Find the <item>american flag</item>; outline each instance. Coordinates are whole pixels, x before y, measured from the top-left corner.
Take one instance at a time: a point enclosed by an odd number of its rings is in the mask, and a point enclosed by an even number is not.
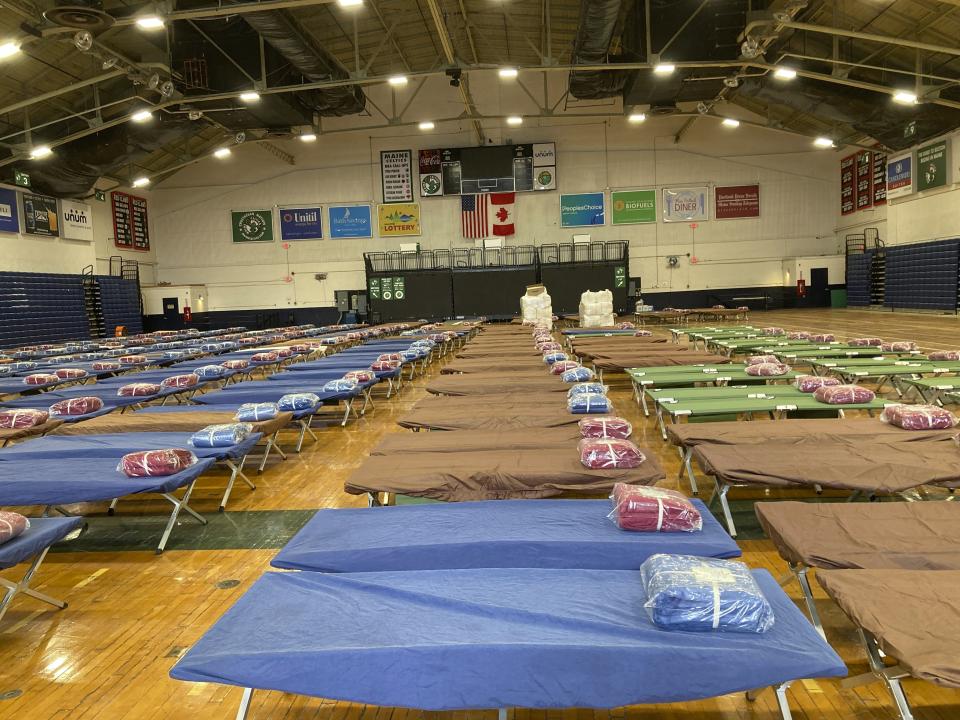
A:
[[[488,218],[489,200],[487,194],[461,195],[461,220],[463,237],[467,239],[479,239],[486,238],[489,234],[489,223]]]

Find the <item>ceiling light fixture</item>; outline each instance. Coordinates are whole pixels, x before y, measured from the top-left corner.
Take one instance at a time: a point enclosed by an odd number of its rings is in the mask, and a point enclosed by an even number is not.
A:
[[[513,126],[520,126],[523,122],[523,118],[519,116],[508,116],[506,119],[507,124]]]
[[[135,188],[143,187],[147,185],[151,182],[150,178],[146,177],[139,177],[132,181],[132,187]]]
[[[654,68],[654,73],[661,75],[668,75],[673,73],[676,68],[674,64],[666,63],[658,63]]]
[[[248,103],[252,103],[260,101],[260,96],[258,92],[254,91],[248,91],[240,94],[239,99],[243,102]]]
[[[137,19],[136,23],[139,28],[146,30],[155,30],[164,27],[164,21],[161,17],[154,15],[149,15]]]
[[[722,125],[726,127],[732,128],[736,128],[740,126],[740,121],[732,118],[724,118],[722,121]]]
[[[0,59],[10,57],[18,53],[21,47],[18,41],[8,41],[0,44]]]
[[[518,75],[518,69],[510,67],[500,68],[498,72],[500,78],[505,79],[515,79]]]
[[[829,148],[834,147],[834,143],[831,138],[823,137],[817,137],[814,141],[814,146],[821,148]]]
[[[228,148],[225,147],[217,149],[213,154],[215,158],[222,159],[230,156],[233,152]]]
[[[40,145],[32,149],[29,156],[33,160],[43,159],[52,155],[53,151],[48,145]]]
[[[627,118],[628,122],[635,124],[643,123],[646,119],[646,115],[643,113],[631,113]]]
[[[144,123],[153,119],[153,115],[151,111],[146,109],[144,109],[136,112],[131,115],[130,118],[133,122],[140,123]]]
[[[408,81],[407,77],[404,75],[395,75],[389,77],[387,81],[392,86],[397,87],[401,87],[406,85]]]
[[[893,95],[893,101],[900,104],[911,105],[917,104],[918,100],[917,95],[913,92],[902,90],[898,90]]]
[[[797,76],[797,72],[795,69],[784,67],[780,67],[775,70],[773,74],[776,79],[783,80],[794,80]]]
[[[300,134],[299,139],[303,142],[313,142],[317,140],[317,135],[313,133]]]
[[[430,121],[423,121],[418,124],[418,128],[422,131],[426,131],[433,130],[435,126],[434,122]]]
[[[343,8],[355,7],[359,6],[363,4],[363,0],[337,0],[338,5]]]

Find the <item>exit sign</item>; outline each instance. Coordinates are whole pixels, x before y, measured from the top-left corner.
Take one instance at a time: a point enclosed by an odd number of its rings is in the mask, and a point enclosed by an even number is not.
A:
[[[106,199],[105,191],[97,189],[95,191],[95,198],[97,201],[104,202]]]
[[[26,173],[19,170],[14,170],[14,181],[17,186],[26,187],[31,187],[31,182],[29,174]]]

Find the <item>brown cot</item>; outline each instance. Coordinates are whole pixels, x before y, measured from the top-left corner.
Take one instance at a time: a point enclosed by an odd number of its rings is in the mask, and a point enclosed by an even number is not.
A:
[[[499,355],[482,358],[456,359],[441,368],[441,374],[504,372],[514,374],[521,372],[549,374],[549,368],[540,357],[528,357],[514,358],[508,352]]]
[[[41,424],[30,427],[20,428],[6,428],[0,429],[0,447],[3,447],[14,442],[34,437],[38,437],[49,433],[64,424],[64,421],[56,419],[49,419]]]
[[[709,365],[730,363],[730,358],[725,356],[687,351],[682,351],[675,354],[671,354],[667,352],[655,353],[632,353],[611,355],[607,357],[594,359],[592,363],[597,372],[616,372],[621,373],[630,368],[696,365]]]
[[[554,428],[540,428],[532,433],[518,433],[513,430],[474,430],[422,433],[394,433],[384,436],[378,444],[370,451],[370,455],[390,455],[396,453],[448,453],[467,452],[479,450],[531,450],[547,448],[575,448],[581,438],[579,430],[575,424]]]
[[[518,377],[511,373],[500,373],[474,373],[462,375],[449,375],[432,378],[426,385],[427,392],[436,395],[468,396],[485,395],[509,395],[531,391],[557,393],[566,393],[571,385],[562,382],[557,376],[542,374]]]
[[[559,427],[576,424],[583,416],[572,414],[567,410],[565,402],[554,393],[515,395],[493,403],[488,396],[430,396],[418,401],[409,412],[399,418],[398,424],[409,429],[449,430],[512,429]]]

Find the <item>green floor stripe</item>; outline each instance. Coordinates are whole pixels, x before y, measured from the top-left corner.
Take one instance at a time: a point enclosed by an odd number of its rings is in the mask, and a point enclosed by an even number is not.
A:
[[[167,544],[167,551],[185,550],[256,549],[280,549],[306,524],[316,511],[308,510],[217,512],[204,514],[208,525],[204,525],[183,513]],[[76,540],[55,545],[51,552],[96,552],[151,551],[156,549],[166,523],[166,516],[153,515],[143,516],[121,516],[93,516],[86,519],[88,529]]]

